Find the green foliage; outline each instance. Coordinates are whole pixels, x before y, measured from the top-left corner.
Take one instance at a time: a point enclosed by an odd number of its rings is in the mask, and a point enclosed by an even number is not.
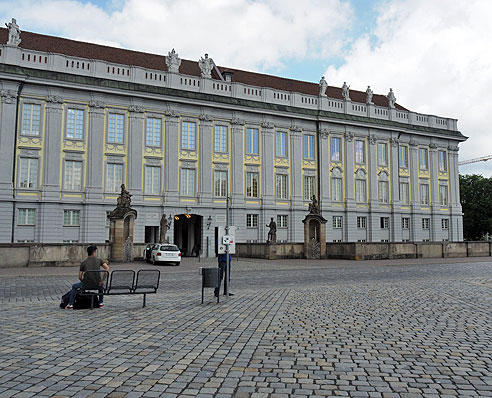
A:
[[[492,234],[492,178],[486,178],[480,175],[472,174],[474,175],[459,175],[460,185],[460,194],[463,213],[463,231],[465,240],[482,240],[486,233]]]

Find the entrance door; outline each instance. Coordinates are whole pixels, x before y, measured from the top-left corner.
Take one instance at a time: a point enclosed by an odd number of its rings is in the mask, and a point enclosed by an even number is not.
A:
[[[201,250],[202,220],[202,216],[191,214],[181,214],[174,217],[174,242],[180,249],[183,256],[198,256]]]

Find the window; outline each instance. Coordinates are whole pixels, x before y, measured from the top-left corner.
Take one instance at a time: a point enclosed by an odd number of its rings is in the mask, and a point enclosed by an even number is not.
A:
[[[64,190],[81,190],[82,163],[83,162],[77,161],[73,161],[65,160],[65,171]]]
[[[287,133],[285,132],[276,132],[275,145],[276,143],[276,152],[275,152],[277,157],[286,157],[287,155]]]
[[[79,226],[80,224],[80,211],[78,210],[64,210],[63,214],[64,216],[64,226]]]
[[[226,126],[222,126],[216,125],[214,129],[214,152],[218,152],[227,153],[228,151],[228,127]]]
[[[429,203],[429,187],[428,182],[421,182],[420,185],[420,199],[421,205],[428,205]]]
[[[107,165],[107,182],[106,191],[111,192],[118,192],[123,182],[123,164],[109,163]]]
[[[423,218],[422,221],[422,229],[426,230],[430,229],[430,218]]]
[[[195,169],[187,169],[183,168],[182,170],[181,168],[181,195],[186,196],[194,196],[195,194]]]
[[[41,106],[33,104],[23,104],[23,115],[22,130],[22,134],[27,135],[34,135],[38,136],[40,133],[40,120]]]
[[[406,217],[402,217],[402,229],[409,229],[410,223],[410,218]]]
[[[277,174],[276,177],[276,197],[279,199],[287,199],[288,190],[287,183],[288,182],[287,177],[289,176],[282,174]]]
[[[258,214],[247,214],[246,217],[246,227],[251,228],[257,228],[258,226]]]
[[[108,123],[108,143],[123,143],[124,141],[123,136],[124,138],[124,115],[122,114],[110,113]]]
[[[389,183],[386,181],[379,181],[378,186],[378,193],[379,201],[383,203],[389,203]]]
[[[439,150],[438,155],[439,171],[442,172],[447,172],[447,166],[446,151],[440,151]]]
[[[145,181],[144,194],[159,194],[161,190],[160,185],[160,167],[152,166],[145,166]]]
[[[389,227],[389,217],[380,217],[380,225],[381,229],[388,229]]]
[[[333,221],[333,228],[336,229],[341,229],[342,227],[342,216],[333,216],[332,223]]]
[[[355,188],[356,202],[365,202],[367,201],[366,188],[366,180],[356,179],[355,184]]]
[[[286,215],[277,215],[277,227],[280,228],[287,228],[288,226],[287,222],[288,220],[288,216]]]
[[[227,171],[214,170],[214,195],[217,197],[226,197],[227,195]]]
[[[303,138],[303,147],[304,159],[314,159],[314,136],[312,135],[304,135]]]
[[[259,154],[258,138],[259,134],[258,129],[254,128],[247,128],[246,133],[246,154]]]
[[[161,146],[161,136],[162,122],[160,118],[151,118],[147,118],[146,131],[146,146],[154,146],[158,147]]]
[[[332,200],[335,201],[342,201],[342,178],[332,177],[331,182],[331,186]]]
[[[402,204],[409,204],[409,183],[405,182],[400,182],[400,200]]]
[[[259,177],[258,173],[254,172],[247,172],[246,175],[246,196],[249,197],[253,197],[257,198],[258,196],[258,181]]]
[[[440,184],[439,187],[439,201],[441,206],[448,206],[448,188],[446,184]]]
[[[196,123],[183,121],[181,125],[181,148],[187,150],[195,150],[196,146],[195,144],[196,138]]]
[[[332,137],[331,140],[331,148],[330,146],[331,152],[331,161],[340,161],[342,160],[341,151],[341,138],[336,137]]]
[[[365,142],[360,140],[356,140],[355,143],[355,163],[360,164],[365,164]]]
[[[37,188],[38,166],[38,159],[30,158],[21,158],[19,168],[19,184],[20,188]]]
[[[378,143],[378,165],[381,166],[387,166],[388,162],[387,155],[387,144],[385,143]]]
[[[84,117],[84,111],[80,109],[68,109],[67,114],[67,126],[66,137],[72,139],[83,139]]]
[[[399,146],[399,167],[402,168],[408,168],[408,150],[407,146]]]
[[[427,170],[428,168],[428,153],[426,148],[420,148],[419,151],[419,164],[420,170]]]
[[[446,229],[445,230],[449,229],[449,219],[442,219],[441,222],[442,225],[442,229]]]
[[[357,228],[360,229],[366,229],[367,225],[367,217],[358,216],[357,219]]]
[[[18,213],[17,225],[35,225],[35,209],[20,209],[19,208]]]
[[[315,177],[313,176],[304,176],[303,193],[303,199],[306,200],[311,200],[312,197],[315,193]]]

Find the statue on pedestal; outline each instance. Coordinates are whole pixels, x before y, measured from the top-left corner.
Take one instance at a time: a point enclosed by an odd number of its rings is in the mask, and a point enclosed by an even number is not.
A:
[[[167,218],[165,213],[164,213],[161,218],[160,223],[160,243],[168,243],[168,239],[166,237],[172,218],[171,215]]]
[[[121,184],[121,191],[120,195],[117,199],[117,208],[130,208],[131,202],[131,196],[132,196],[126,189],[125,184]]]
[[[6,45],[10,45],[17,46],[21,43],[20,34],[21,32],[19,26],[16,22],[16,19],[12,18],[12,21],[9,23],[5,23],[8,29],[9,38]]]
[[[179,73],[179,68],[181,64],[181,60],[178,56],[173,47],[172,52],[168,52],[168,56],[166,58],[166,64],[168,68],[168,71],[174,73]]]
[[[277,227],[276,223],[273,218],[272,216],[269,224],[265,226],[269,227],[268,237],[267,239],[267,243],[276,243],[276,233]]]
[[[342,87],[342,96],[345,101],[350,101],[350,94],[349,92],[350,86],[347,85],[345,81]]]
[[[391,87],[390,90],[387,96],[388,102],[389,109],[390,108],[395,108],[396,98],[392,89]]]
[[[320,96],[326,96],[326,92],[328,85],[327,81],[326,81],[324,76],[323,75],[319,83],[320,89]]]
[[[373,90],[368,85],[366,92],[366,104],[372,104],[373,102],[372,103],[373,94]]]
[[[205,58],[201,57],[201,58],[198,63],[201,71],[201,77],[210,78],[211,78],[211,72],[214,66],[214,63],[212,59],[208,57],[208,54],[205,54]]]
[[[312,201],[309,205],[309,213],[312,214],[320,214],[320,210],[319,203],[317,200],[315,195],[313,195],[311,199],[312,199]]]

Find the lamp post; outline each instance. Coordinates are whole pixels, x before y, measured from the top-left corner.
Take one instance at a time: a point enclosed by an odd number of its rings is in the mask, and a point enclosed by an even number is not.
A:
[[[229,269],[230,265],[229,254],[230,250],[229,245],[229,240],[227,240],[225,245],[226,247],[226,266],[224,278],[224,288],[226,297],[229,297]],[[229,234],[229,196],[227,196],[226,199],[226,218],[225,233],[227,237]]]

